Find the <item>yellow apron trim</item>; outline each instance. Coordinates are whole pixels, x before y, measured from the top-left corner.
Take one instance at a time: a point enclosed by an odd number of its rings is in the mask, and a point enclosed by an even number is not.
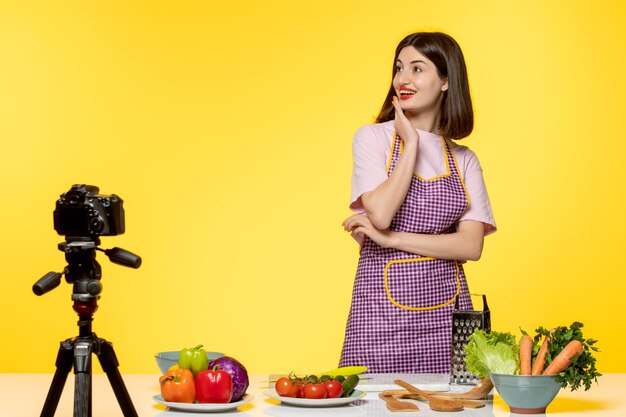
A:
[[[419,307],[402,305],[395,300],[392,296],[389,287],[388,271],[391,265],[402,263],[416,262],[434,260],[436,258],[428,257],[419,257],[421,258],[416,258],[393,260],[387,263],[384,269],[384,284],[387,297],[392,304],[402,309],[414,311],[432,310],[446,306],[452,303],[460,293],[461,286],[459,276],[460,272],[459,263],[455,260],[456,275],[455,277],[457,288],[453,297],[449,300],[443,303],[437,305],[431,306]]]
[[[470,197],[466,188],[462,174],[460,170],[459,169],[456,157],[455,157],[454,153],[450,148],[450,152],[452,155],[454,164],[457,172],[464,191],[467,201],[466,209],[470,207]],[[446,142],[446,147],[448,146]]]

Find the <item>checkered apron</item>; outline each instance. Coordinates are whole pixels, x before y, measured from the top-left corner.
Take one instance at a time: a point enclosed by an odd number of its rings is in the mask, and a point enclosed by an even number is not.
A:
[[[339,366],[366,365],[370,373],[450,373],[452,314],[455,297],[459,296],[461,310],[471,310],[472,305],[462,266],[458,261],[429,258],[390,248],[383,248],[366,238],[362,248],[355,279],[351,307],[346,328],[345,339]],[[395,215],[390,226],[392,231],[427,234],[446,234],[455,232],[457,222],[469,203],[455,159],[446,141],[442,138],[448,174],[429,179],[422,179],[414,175],[405,200]],[[401,151],[401,138],[395,134],[388,174],[394,169]]]

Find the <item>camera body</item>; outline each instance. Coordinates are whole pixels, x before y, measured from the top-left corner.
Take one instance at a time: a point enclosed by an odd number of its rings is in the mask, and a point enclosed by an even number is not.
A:
[[[123,234],[125,230],[123,200],[115,194],[109,195],[99,195],[99,187],[88,185],[78,184],[72,186],[70,190],[60,196],[56,203],[56,207],[54,211],[54,228],[58,234],[73,237],[84,237],[91,238],[99,236],[110,236]]]

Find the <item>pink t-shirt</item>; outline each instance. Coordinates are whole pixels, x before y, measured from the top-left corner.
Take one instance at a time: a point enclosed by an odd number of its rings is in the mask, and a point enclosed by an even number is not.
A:
[[[382,123],[367,125],[360,128],[355,134],[353,145],[353,155],[354,163],[352,179],[352,194],[350,208],[356,212],[364,212],[360,197],[364,193],[373,190],[388,178],[387,169],[395,130],[392,121]],[[486,188],[483,179],[482,170],[476,155],[468,148],[448,139],[449,146],[456,160],[463,181],[470,199],[470,204],[459,220],[472,220],[484,223],[485,227],[485,235],[492,233],[496,230],[496,226]],[[420,138],[416,169],[416,175],[424,179],[435,177],[446,173],[445,153],[442,137],[429,132],[418,130]]]

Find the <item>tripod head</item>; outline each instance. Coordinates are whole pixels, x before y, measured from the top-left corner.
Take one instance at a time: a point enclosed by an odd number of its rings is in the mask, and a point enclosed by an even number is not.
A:
[[[39,296],[48,292],[60,285],[61,277],[65,275],[66,282],[73,284],[72,300],[79,303],[90,303],[99,299],[102,288],[100,281],[102,274],[100,265],[96,259],[96,250],[104,252],[112,262],[136,269],[140,267],[142,261],[140,257],[126,250],[116,247],[112,249],[102,249],[97,246],[101,243],[99,238],[76,237],[66,239],[66,241],[58,244],[58,249],[65,253],[65,257],[68,264],[62,272],[49,272],[33,285],[33,292]]]
[[[100,281],[102,276],[101,267],[96,258],[96,250],[104,252],[112,262],[135,269],[141,266],[141,257],[118,247],[104,250],[99,248],[101,235],[117,235],[125,232],[123,200],[116,195],[99,195],[99,187],[81,184],[73,186],[57,200],[54,215],[54,227],[59,234],[67,236],[65,241],[58,244],[58,249],[65,253],[65,258],[68,264],[62,272],[49,272],[33,285],[33,292],[39,296],[44,294],[59,286],[63,274],[68,283],[74,284],[72,298],[75,303],[74,308],[80,315],[83,310],[94,312],[102,289]]]

